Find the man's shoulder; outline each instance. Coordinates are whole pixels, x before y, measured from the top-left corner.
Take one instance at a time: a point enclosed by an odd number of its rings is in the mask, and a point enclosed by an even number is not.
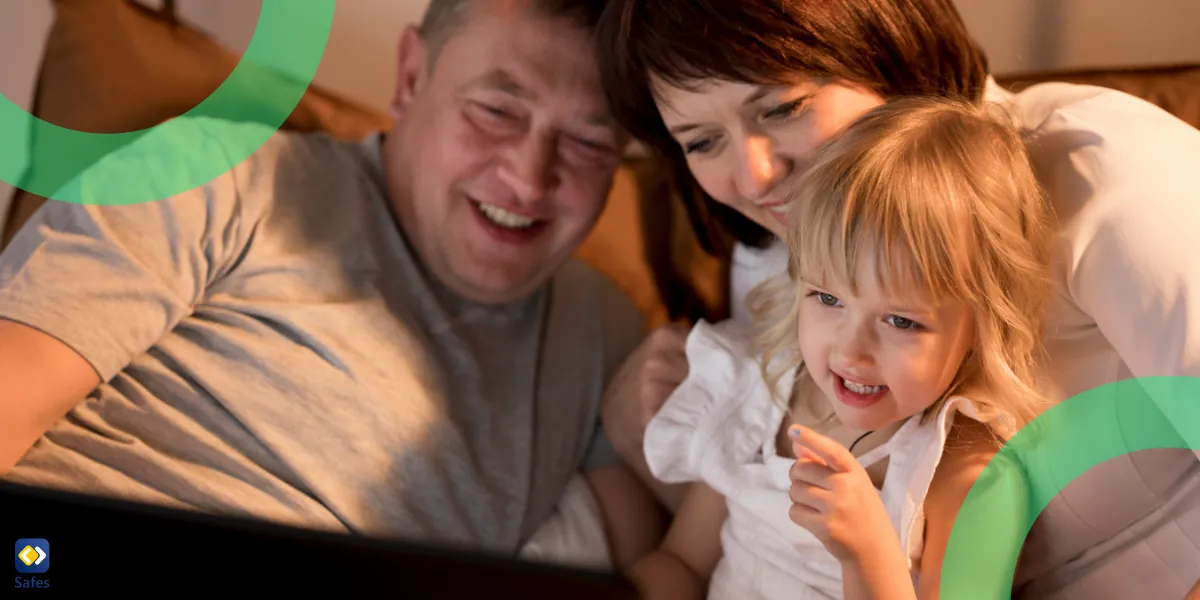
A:
[[[325,132],[317,131],[313,132],[278,129],[262,123],[250,121],[235,121],[203,116],[186,116],[171,120],[172,134],[168,136],[154,136],[153,147],[145,147],[146,152],[136,152],[134,156],[150,156],[150,150],[184,158],[191,157],[189,165],[199,159],[193,151],[199,147],[214,147],[225,153],[229,169],[220,176],[238,175],[251,171],[272,171],[285,170],[310,177],[320,175],[336,177],[352,172],[370,161],[361,142],[338,139]]]
[[[611,279],[589,264],[577,258],[573,258],[563,265],[556,274],[555,279],[559,285],[582,286],[594,301],[598,316],[607,323],[634,323],[640,328],[644,329],[644,318],[631,297]]]
[[[580,259],[572,259],[559,269],[555,277],[556,284],[575,287],[583,292],[592,311],[590,315],[579,314],[579,317],[597,319],[606,365],[606,378],[646,336],[646,319],[629,295],[622,290],[618,285],[595,268]]]
[[[229,155],[228,168],[207,185],[208,194],[219,197],[218,201],[237,202],[246,216],[266,216],[283,199],[292,207],[307,202],[324,202],[335,192],[340,197],[364,180],[376,181],[376,165],[362,142],[338,139],[324,132],[307,132],[274,129],[260,123],[230,121],[204,117],[178,118],[188,135],[180,138],[181,142],[188,139],[197,144],[222,148]],[[180,155],[184,156],[185,148],[179,148]]]

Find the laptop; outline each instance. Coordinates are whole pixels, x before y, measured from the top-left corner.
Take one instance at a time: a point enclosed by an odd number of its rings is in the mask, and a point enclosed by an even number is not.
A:
[[[14,548],[14,559],[5,588],[43,598],[48,593],[73,597],[104,592],[167,595],[194,593],[240,596],[249,593],[329,595],[335,597],[426,598],[486,598],[498,594],[519,598],[550,598],[574,600],[633,599],[639,597],[630,582],[618,574],[533,563],[510,557],[429,544],[376,539],[307,530],[249,520],[141,504],[0,482],[0,532]]]

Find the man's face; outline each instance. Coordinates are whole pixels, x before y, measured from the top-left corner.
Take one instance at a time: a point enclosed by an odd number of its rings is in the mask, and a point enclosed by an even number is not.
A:
[[[571,255],[589,233],[604,206],[618,161],[622,140],[609,115],[587,32],[566,21],[541,16],[524,7],[524,2],[487,0],[468,4],[465,23],[452,32],[430,67],[423,41],[410,29],[401,41],[398,91],[393,107],[397,122],[385,149],[391,198],[402,228],[426,269],[457,294],[480,303],[502,303],[522,297],[546,281]]]

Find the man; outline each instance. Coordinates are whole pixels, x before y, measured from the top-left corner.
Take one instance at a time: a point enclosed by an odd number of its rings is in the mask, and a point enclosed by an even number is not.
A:
[[[569,258],[601,214],[624,141],[607,113],[588,38],[602,3],[561,0],[434,0],[420,29],[407,28],[400,43],[393,131],[355,145],[316,135],[277,134],[255,155],[208,185],[156,202],[125,206],[89,206],[49,202],[0,256],[0,472],[14,482],[371,535],[417,538],[513,554],[547,521],[574,475],[582,470],[598,502],[618,567],[654,544],[653,503],[600,434],[598,414],[604,383],[642,335],[640,315],[616,287]],[[188,125],[209,150],[242,125],[199,120]]]

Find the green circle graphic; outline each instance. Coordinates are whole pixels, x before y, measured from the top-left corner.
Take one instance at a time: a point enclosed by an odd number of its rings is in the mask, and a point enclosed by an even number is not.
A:
[[[256,152],[275,134],[299,103],[315,75],[330,34],[336,0],[263,0],[260,15],[251,41],[232,73],[210,96],[182,116],[140,131],[114,134],[89,133],[63,128],[36,118],[0,94],[0,180],[39,196],[80,204],[123,205],[158,200],[196,188],[224,174]],[[204,143],[194,122],[198,117],[260,126],[222,128],[218,144]],[[28,152],[17,132],[27,128],[37,148],[23,174],[24,155]],[[85,170],[87,183],[80,181]]]
[[[1069,483],[1103,462],[1139,451],[1153,449],[1189,449],[1200,452],[1200,379],[1191,377],[1146,377],[1116,382],[1076,395],[1049,409],[1013,437],[990,462],[968,494],[956,518],[943,561],[940,590],[940,598],[983,600],[1010,598],[1020,550],[1038,515]]]

